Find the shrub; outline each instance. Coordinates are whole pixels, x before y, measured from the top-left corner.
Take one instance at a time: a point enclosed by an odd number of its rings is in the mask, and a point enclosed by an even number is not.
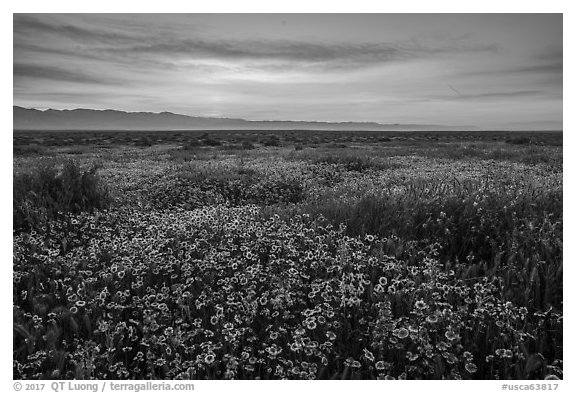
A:
[[[189,139],[183,147],[184,150],[193,150],[201,146],[202,146],[202,144],[200,140],[196,139]]]
[[[212,137],[207,137],[207,138],[203,140],[204,145],[209,146],[221,146],[222,144],[222,142],[220,140],[211,138]]]
[[[251,150],[255,148],[255,146],[251,143],[253,142],[247,141],[243,141],[242,144],[242,149],[247,150]]]
[[[144,147],[149,147],[153,145],[152,140],[148,137],[145,136],[135,141],[135,145],[137,146]]]
[[[517,137],[513,138],[510,138],[506,140],[506,143],[511,144],[519,144],[523,145],[527,144],[531,144],[532,142],[531,138],[525,137]]]
[[[276,147],[280,145],[280,141],[278,137],[274,136],[271,136],[271,137],[263,141],[264,146],[269,146]]]
[[[374,160],[368,157],[363,156],[347,155],[326,155],[328,156],[318,157],[314,159],[314,163],[319,164],[333,164],[341,166],[348,171],[353,171],[362,172],[372,168],[378,169],[382,166]]]
[[[30,144],[32,145],[14,145],[13,148],[13,152],[14,156],[21,155],[43,155],[45,152],[45,148],[39,145],[35,144]]]
[[[40,230],[49,219],[55,218],[65,213],[74,213],[104,208],[109,205],[110,199],[108,191],[101,183],[97,174],[98,166],[95,165],[86,170],[82,170],[75,162],[70,160],[64,163],[61,169],[54,163],[40,165],[29,173],[15,174],[13,178],[13,208],[14,230],[19,231],[30,229]]]

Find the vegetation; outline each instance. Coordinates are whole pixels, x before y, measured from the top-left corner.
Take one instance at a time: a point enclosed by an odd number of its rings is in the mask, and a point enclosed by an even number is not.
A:
[[[563,360],[563,202],[561,134],[529,132],[532,144],[506,143],[515,136],[505,133],[374,133],[339,133],[332,139],[321,133],[283,132],[274,137],[245,132],[211,134],[148,134],[149,147],[120,134],[86,136],[83,146],[75,134],[42,134],[55,143],[33,154],[22,147],[14,160],[14,275],[13,280],[14,378],[105,379],[255,379],[545,379],[562,378]],[[15,147],[37,142],[37,134],[15,134]],[[108,137],[118,142],[104,149]],[[75,163],[65,157],[75,150]],[[188,148],[186,141],[204,141]],[[271,138],[279,144],[263,146]]]
[[[51,220],[61,217],[64,213],[78,213],[84,211],[90,211],[107,207],[110,201],[107,190],[100,184],[96,165],[83,171],[75,162],[70,160],[65,162],[60,166],[53,163],[42,163],[34,168],[29,172],[15,174],[13,180],[13,226],[15,231],[28,230],[40,230],[45,231]]]

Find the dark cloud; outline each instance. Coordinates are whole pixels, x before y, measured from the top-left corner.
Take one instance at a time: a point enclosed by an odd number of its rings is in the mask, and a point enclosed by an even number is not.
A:
[[[131,34],[107,31],[68,24],[59,24],[53,21],[49,22],[27,15],[14,14],[15,48],[32,49],[29,44],[21,42],[23,37],[49,34],[67,38],[93,47],[75,48],[71,50],[50,47],[36,48],[37,52],[48,52],[52,51],[56,54],[76,55],[80,57],[101,57],[121,62],[128,60],[163,62],[169,64],[171,59],[177,58],[198,59],[215,59],[257,61],[273,60],[288,63],[282,67],[287,67],[308,64],[333,68],[346,68],[372,64],[427,58],[447,54],[454,54],[474,52],[494,52],[498,49],[495,45],[466,43],[463,39],[445,40],[438,42],[426,42],[416,39],[399,42],[361,43],[319,43],[290,40],[251,40],[184,38],[172,35],[146,33],[140,30]]]
[[[481,70],[461,73],[461,75],[468,76],[509,76],[527,74],[551,74],[562,75],[563,71],[563,65],[562,61],[556,61],[552,62],[542,63],[537,64],[525,65],[494,70]]]
[[[300,63],[315,63],[319,64],[332,63],[340,67],[344,67],[366,63],[381,63],[431,57],[444,54],[452,54],[466,52],[481,52],[498,50],[492,45],[426,45],[413,40],[405,42],[391,43],[332,44],[282,40],[244,40],[240,41],[228,40],[188,40],[177,41],[148,44],[140,44],[116,50],[121,51],[151,55],[176,56],[191,58],[206,58],[248,60],[275,60]]]
[[[28,15],[18,14],[14,14],[14,37],[19,35],[28,36],[52,34],[69,38],[77,41],[96,42],[112,44],[118,44],[124,42],[133,42],[135,37],[125,34],[102,30],[90,29],[69,24],[61,24],[49,23]]]
[[[61,68],[50,66],[32,64],[18,63],[13,64],[13,73],[15,80],[28,78],[80,83],[99,84],[109,84],[113,82],[108,79],[99,78],[78,72],[68,70]]]
[[[562,61],[559,62],[557,62],[542,64],[518,67],[513,69],[508,70],[508,72],[513,73],[548,73],[563,74],[563,65]]]
[[[524,97],[530,97],[539,95],[544,92],[540,90],[526,90],[506,92],[493,92],[473,94],[469,94],[463,93],[459,90],[457,92],[454,88],[450,88],[456,93],[449,99],[460,100],[472,100],[495,99],[517,98]],[[445,97],[436,97],[438,98],[445,99],[448,97],[444,96]]]

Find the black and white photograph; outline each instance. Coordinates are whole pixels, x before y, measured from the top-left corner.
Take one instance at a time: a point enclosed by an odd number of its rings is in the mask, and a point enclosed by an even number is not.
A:
[[[194,380],[379,380],[385,390],[389,380],[508,380],[501,390],[556,390],[563,377],[563,13],[331,13],[328,6],[323,13],[137,13],[52,13],[13,13],[12,250],[12,378],[24,391],[32,389],[26,381],[46,382],[45,391],[56,391],[50,380],[63,381],[59,391],[86,391],[95,381],[131,381],[165,383],[179,382],[180,390],[194,391]]]

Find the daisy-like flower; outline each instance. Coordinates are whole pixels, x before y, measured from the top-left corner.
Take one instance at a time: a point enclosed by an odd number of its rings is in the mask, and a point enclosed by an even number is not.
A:
[[[364,355],[369,361],[374,361],[375,359],[373,353],[367,350],[368,349],[363,349]]]
[[[310,330],[314,330],[317,326],[316,322],[315,321],[311,321],[307,324],[307,328]]]
[[[84,301],[79,300],[75,302],[76,306],[80,307],[84,307],[86,304],[86,302]]]
[[[445,332],[445,336],[448,340],[452,341],[456,339],[457,337],[456,333],[451,330],[449,330]]]
[[[467,371],[472,374],[477,372],[477,366],[473,363],[466,363],[465,367],[466,371]]]
[[[215,358],[215,354],[213,353],[209,353],[205,356],[204,360],[206,364],[212,364],[214,362]]]
[[[405,328],[394,329],[394,335],[399,338],[402,339],[408,337],[409,333],[409,331]]]
[[[384,370],[386,366],[385,367],[385,362],[383,361],[379,361],[377,362],[376,362],[375,366],[377,370]]]
[[[415,307],[419,310],[423,310],[429,307],[427,305],[423,300],[419,300],[415,302]]]
[[[438,316],[435,314],[431,314],[433,315],[429,315],[426,317],[426,321],[430,323],[437,323],[438,321]]]
[[[386,277],[382,276],[383,277],[380,277],[378,282],[379,282],[380,285],[384,286],[386,285],[388,281]]]

